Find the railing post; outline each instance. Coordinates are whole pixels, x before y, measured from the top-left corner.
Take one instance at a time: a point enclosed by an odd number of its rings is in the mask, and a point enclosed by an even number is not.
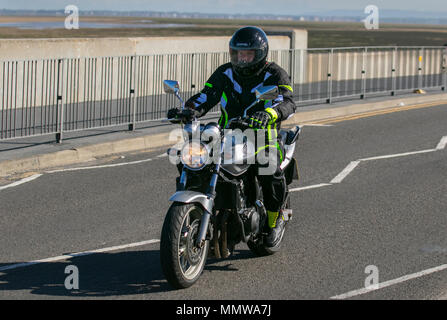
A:
[[[191,58],[191,69],[190,74],[191,86],[191,90],[192,92],[194,88],[195,89],[194,77],[195,73],[194,66],[194,59],[195,55],[196,54],[192,53]]]
[[[360,99],[364,99],[365,98],[366,90],[366,61],[367,47],[365,47],[363,52],[362,65],[362,72],[361,70],[362,77],[361,81],[362,85],[362,89],[361,90],[362,92],[360,96]]]
[[[131,57],[130,76],[130,97],[131,107],[130,122],[128,128],[129,131],[134,131],[136,128],[136,100],[135,102],[136,96],[135,91],[136,83],[135,78],[136,80],[136,55]]]
[[[396,46],[393,51],[392,60],[391,79],[391,96],[393,96],[395,95],[396,85],[396,76],[395,78],[396,66],[397,48]]]
[[[423,47],[419,49],[418,64],[418,88],[419,90],[422,89],[423,85],[422,84],[422,64],[424,49]]]
[[[333,59],[333,48],[331,48],[331,50],[329,58],[328,69],[328,73],[327,78],[328,76],[328,97],[326,101],[329,105],[332,101],[332,77]]]
[[[441,73],[441,77],[442,85],[441,90],[444,91],[446,90],[447,82],[447,45],[443,51],[442,56]]]
[[[294,87],[295,73],[295,50],[297,49],[290,49],[289,52],[289,76],[290,74],[292,88]]]
[[[60,64],[65,60],[61,59],[58,59],[57,81],[56,88],[57,95],[56,112],[56,140],[57,143],[62,143],[63,137],[64,112],[63,93],[63,82],[64,84],[63,77],[64,71],[63,64]]]

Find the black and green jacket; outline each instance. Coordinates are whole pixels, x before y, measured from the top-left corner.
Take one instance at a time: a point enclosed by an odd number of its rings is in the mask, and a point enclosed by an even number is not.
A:
[[[247,112],[248,117],[257,111],[266,110],[277,119],[271,124],[271,128],[275,131],[280,128],[280,123],[296,112],[296,106],[293,100],[293,90],[291,85],[290,78],[286,71],[274,63],[268,63],[258,75],[247,79],[241,78],[233,71],[231,63],[226,63],[217,68],[205,84],[201,92],[191,97],[187,102],[194,103],[195,107],[199,112],[199,117],[204,115],[217,104],[221,102],[221,115],[219,123],[224,128],[230,119],[244,115],[244,110],[256,100],[255,89],[261,86],[275,85],[279,87],[279,91],[280,95],[273,101],[263,101],[253,106]]]

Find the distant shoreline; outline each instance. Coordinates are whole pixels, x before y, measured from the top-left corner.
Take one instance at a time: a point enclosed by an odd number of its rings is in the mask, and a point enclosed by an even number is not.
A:
[[[357,22],[363,20],[365,17],[363,10],[346,10],[340,9],[336,10],[316,11],[312,12],[308,11],[301,11],[300,14],[287,14],[257,13],[258,14],[236,12],[228,13],[204,13],[200,12],[156,11],[108,10],[83,10],[80,8],[79,14],[85,17],[91,16],[102,17],[131,17],[159,18],[176,19],[180,18],[193,19],[215,19],[238,20],[261,20],[323,22]],[[384,9],[379,11],[382,23],[405,24],[412,24],[447,25],[447,12],[438,11],[396,10]],[[65,16],[64,9],[54,10],[20,10],[0,9],[0,16]]]
[[[64,26],[65,16],[0,16],[0,23],[56,23],[55,28],[45,29],[22,29],[12,26],[0,27],[0,39],[27,38],[33,39],[40,38],[72,38],[113,37],[153,37],[176,36],[229,36],[238,28],[245,25],[257,25],[269,32],[290,30],[294,28],[308,30],[308,48],[348,47],[359,46],[441,46],[447,43],[447,25],[381,24],[379,30],[366,30],[361,22],[318,22],[271,20],[188,19],[184,18],[127,17],[85,16],[80,15],[79,19],[80,29],[66,30]],[[96,24],[97,28],[82,28],[82,23]],[[125,27],[127,25],[139,26],[131,28]],[[101,25],[109,24],[101,29]],[[60,23],[60,28],[56,27]]]

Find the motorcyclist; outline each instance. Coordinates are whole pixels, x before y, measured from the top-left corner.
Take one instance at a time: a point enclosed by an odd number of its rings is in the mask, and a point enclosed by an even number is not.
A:
[[[175,108],[168,111],[168,118],[186,117],[190,119],[203,116],[218,103],[221,102],[221,113],[219,125],[224,128],[230,119],[242,116],[246,107],[250,105],[256,100],[255,89],[261,86],[276,85],[279,89],[279,97],[272,101],[262,101],[247,110],[248,122],[249,126],[255,130],[266,129],[268,133],[267,144],[264,148],[270,152],[274,151],[277,157],[275,174],[257,176],[263,189],[264,204],[268,215],[269,234],[266,238],[266,246],[274,247],[280,239],[285,224],[284,219],[280,210],[285,198],[286,186],[284,174],[279,166],[283,156],[283,151],[278,133],[281,122],[293,114],[297,108],[292,99],[293,90],[290,82],[290,78],[286,71],[273,62],[266,62],[269,48],[267,36],[261,28],[248,26],[241,28],[234,33],[229,44],[229,50],[231,61],[218,67],[205,84],[201,92],[191,97],[185,104],[187,112]]]

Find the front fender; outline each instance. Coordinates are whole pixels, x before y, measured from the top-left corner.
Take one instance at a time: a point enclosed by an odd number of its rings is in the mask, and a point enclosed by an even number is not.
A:
[[[185,203],[193,203],[197,202],[198,203],[202,206],[204,210],[211,214],[212,213],[213,205],[213,199],[204,194],[199,192],[191,191],[185,190],[187,191],[179,191],[172,195],[169,200],[170,201]]]

